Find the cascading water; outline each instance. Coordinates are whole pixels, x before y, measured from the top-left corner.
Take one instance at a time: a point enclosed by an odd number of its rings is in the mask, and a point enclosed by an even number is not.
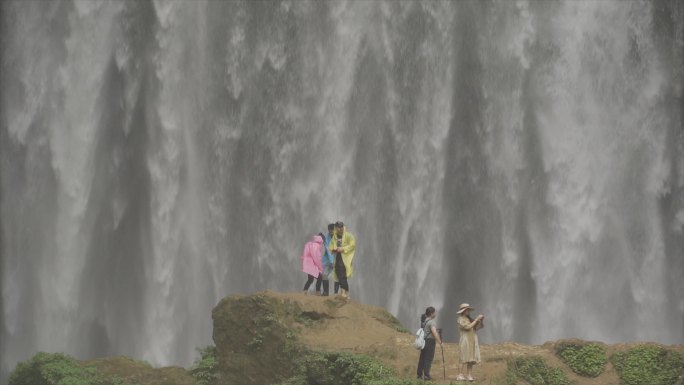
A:
[[[332,220],[343,220],[359,240],[351,293],[359,301],[385,306],[411,329],[425,306],[436,305],[448,339],[455,340],[454,312],[460,302],[469,302],[489,316],[481,337],[485,344],[509,339],[531,344],[566,337],[615,341],[649,340],[684,344],[684,4],[676,1],[636,2],[534,2],[520,1],[340,2],[89,1],[2,2],[2,50],[0,144],[0,260],[1,264],[0,371],[4,379],[16,363],[40,351],[61,351],[83,358],[122,353],[158,364],[191,364],[197,347],[211,343],[211,308],[225,295],[268,289],[298,291],[305,280],[297,265],[303,243]]]

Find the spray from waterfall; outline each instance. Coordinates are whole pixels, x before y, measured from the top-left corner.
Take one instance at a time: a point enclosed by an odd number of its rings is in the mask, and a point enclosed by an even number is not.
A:
[[[157,364],[190,365],[197,347],[211,344],[211,309],[223,296],[266,289],[295,291],[299,288],[298,255],[303,242],[333,221],[342,220],[358,239],[352,288],[355,300],[386,307],[411,329],[426,306],[441,308],[446,340],[456,339],[455,310],[464,301],[487,313],[488,325],[480,334],[483,343],[511,340],[529,343],[572,337],[612,342],[638,340],[684,343],[684,112],[684,6],[675,0],[658,2],[306,1],[62,1],[50,2],[4,1],[1,7],[0,180],[0,381],[17,363],[40,351],[61,351],[81,358],[125,354]]]

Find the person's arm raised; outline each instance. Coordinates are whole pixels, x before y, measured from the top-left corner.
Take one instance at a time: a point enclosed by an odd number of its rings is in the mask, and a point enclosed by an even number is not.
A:
[[[481,313],[471,324],[471,328],[475,328],[475,330],[477,330],[479,325],[481,328],[481,322],[484,318],[484,317]]]

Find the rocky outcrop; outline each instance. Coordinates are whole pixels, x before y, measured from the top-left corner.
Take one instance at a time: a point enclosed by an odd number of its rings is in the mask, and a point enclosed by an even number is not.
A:
[[[383,309],[329,297],[305,296],[301,294],[286,294],[271,292],[264,292],[253,295],[225,297],[214,309],[212,315],[214,326],[213,336],[216,346],[221,378],[225,384],[270,384],[285,380],[293,374],[293,359],[300,356],[309,350],[364,352],[381,350],[386,346],[394,346],[394,339],[400,336],[406,338],[407,334],[397,319]]]

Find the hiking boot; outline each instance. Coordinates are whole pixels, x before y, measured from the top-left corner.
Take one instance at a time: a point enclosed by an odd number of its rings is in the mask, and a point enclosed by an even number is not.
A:
[[[433,381],[433,378],[430,376],[426,376],[422,379],[425,381]]]

